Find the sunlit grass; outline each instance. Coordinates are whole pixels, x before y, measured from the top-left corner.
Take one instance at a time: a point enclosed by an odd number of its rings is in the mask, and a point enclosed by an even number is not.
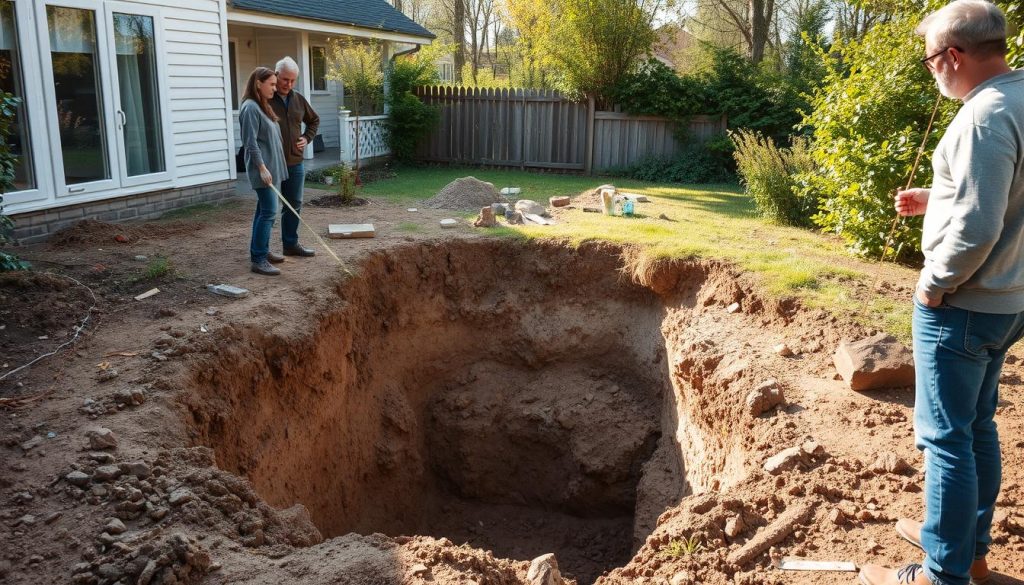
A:
[[[664,259],[712,258],[727,261],[760,279],[765,293],[775,298],[797,298],[807,307],[829,310],[909,340],[911,303],[897,302],[871,292],[871,298],[864,298],[878,274],[879,265],[852,258],[838,239],[814,231],[775,225],[757,217],[752,201],[737,185],[705,185],[697,186],[652,184],[620,179],[495,170],[428,168],[424,169],[399,169],[397,178],[368,185],[360,194],[400,201],[429,198],[450,181],[469,174],[498,186],[520,186],[521,196],[546,204],[549,197],[557,195],[575,195],[605,183],[612,183],[620,189],[649,196],[652,202],[636,204],[636,217],[614,217],[575,209],[562,212],[554,226],[525,225],[515,226],[502,225],[487,232],[496,236],[559,240],[573,247],[596,240],[637,247],[648,262]],[[902,283],[913,283],[917,276],[911,268],[885,265],[886,277]]]

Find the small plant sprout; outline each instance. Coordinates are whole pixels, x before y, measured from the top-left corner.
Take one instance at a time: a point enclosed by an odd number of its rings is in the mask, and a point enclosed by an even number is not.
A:
[[[706,549],[699,536],[695,534],[687,538],[685,537],[673,539],[669,542],[667,546],[660,551],[663,556],[670,558],[680,558],[693,555]]]

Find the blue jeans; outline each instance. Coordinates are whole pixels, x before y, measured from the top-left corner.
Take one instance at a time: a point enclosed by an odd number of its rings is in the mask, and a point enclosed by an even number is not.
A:
[[[268,256],[270,238],[277,212],[277,196],[270,187],[256,188],[257,202],[253,220],[250,248],[250,260],[255,263],[264,260]]]
[[[299,213],[301,212],[305,176],[303,162],[287,167],[289,178],[281,182],[281,193],[288,203]],[[298,215],[283,205],[281,222],[282,230],[282,240],[284,248],[290,248],[298,246],[298,229],[300,222]]]
[[[1024,334],[1024,314],[997,314],[976,312],[945,305],[929,308],[914,299],[913,329],[916,382],[914,422],[917,447],[925,453],[925,517],[920,541],[926,554],[924,572],[935,585],[965,585],[969,583],[969,569],[973,561],[987,555],[991,541],[990,530],[1001,479],[1001,455],[994,416],[998,400],[998,383],[1006,352]]]

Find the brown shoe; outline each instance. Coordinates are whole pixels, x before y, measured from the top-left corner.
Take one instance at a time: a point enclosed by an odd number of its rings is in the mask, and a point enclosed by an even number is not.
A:
[[[316,253],[315,250],[298,245],[294,246],[286,247],[282,250],[285,256],[313,257]]]
[[[876,565],[869,564],[862,567],[858,577],[860,582],[864,585],[933,585],[925,574],[920,564],[910,564],[898,569],[890,569]]]
[[[267,255],[267,260],[271,263],[280,263],[285,261],[285,257],[283,255],[270,251]]]
[[[895,526],[895,530],[898,535],[916,547],[921,548],[921,542],[920,538],[922,526],[922,523],[911,519],[902,518],[897,521]],[[992,574],[987,565],[986,558],[976,559],[972,564],[970,569],[971,585],[983,585],[991,579]]]

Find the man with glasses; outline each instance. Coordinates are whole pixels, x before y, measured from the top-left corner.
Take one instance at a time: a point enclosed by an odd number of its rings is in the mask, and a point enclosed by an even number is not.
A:
[[[276,93],[270,101],[271,106],[278,118],[289,177],[281,182],[281,194],[295,210],[296,214],[286,207],[282,209],[282,231],[283,253],[286,256],[310,257],[315,255],[315,250],[301,246],[298,241],[298,229],[300,221],[297,213],[301,212],[305,174],[303,164],[303,150],[315,137],[318,130],[320,119],[306,98],[293,89],[298,77],[299,71],[297,63],[290,57],[285,57],[276,63],[277,85]],[[272,262],[280,262],[284,260],[283,256],[271,252],[267,258]],[[301,128],[302,123],[306,125],[305,133]]]
[[[1008,349],[1024,334],[1024,128],[1024,70],[1011,70],[1006,61],[1006,20],[999,8],[984,0],[958,0],[927,16],[916,30],[925,40],[925,64],[944,96],[964,103],[941,139],[933,156],[934,179],[930,189],[916,188],[897,193],[895,207],[902,216],[925,214],[922,244],[925,259],[914,296],[913,330],[916,377],[914,420],[916,446],[925,453],[924,523],[902,518],[896,525],[896,533],[924,550],[925,560],[896,570],[870,565],[863,566],[859,580],[866,585],[963,585],[986,582],[991,575],[986,559],[991,541],[990,531],[1001,478],[1001,459],[995,417],[1000,371]]]

